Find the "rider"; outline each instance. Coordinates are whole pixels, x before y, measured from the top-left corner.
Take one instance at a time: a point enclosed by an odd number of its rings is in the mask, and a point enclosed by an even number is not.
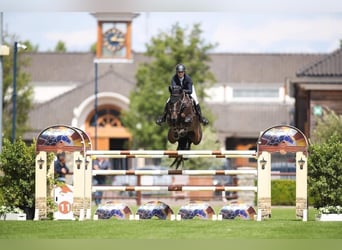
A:
[[[201,110],[197,97],[195,90],[193,87],[193,83],[191,77],[185,73],[186,67],[182,64],[177,64],[176,67],[176,74],[172,77],[171,82],[171,86],[177,86],[175,85],[181,86],[185,93],[186,93],[194,100],[195,104],[195,109],[201,123],[205,125],[206,125],[210,122],[203,116],[202,115]],[[159,117],[156,121],[156,122],[159,126],[160,124],[166,121],[168,100],[165,106],[163,115]]]

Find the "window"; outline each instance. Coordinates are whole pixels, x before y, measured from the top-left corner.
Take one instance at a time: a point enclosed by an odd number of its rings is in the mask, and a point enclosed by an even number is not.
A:
[[[279,92],[278,88],[270,88],[266,89],[258,88],[257,89],[253,88],[234,88],[233,91],[233,98],[249,98],[247,97],[256,98],[278,98],[279,96]]]
[[[97,125],[100,127],[104,127],[108,126],[113,127],[121,127],[121,122],[119,116],[120,118],[120,112],[117,111],[112,109],[102,109],[98,111],[97,118]],[[90,122],[90,126],[95,126],[95,114],[94,114],[91,119]]]
[[[230,84],[218,84],[210,88],[206,89],[207,97],[206,95],[205,101],[212,103],[240,102],[275,102],[284,101],[285,95],[284,89],[281,84],[274,83],[256,84],[257,83],[245,84],[232,83]]]

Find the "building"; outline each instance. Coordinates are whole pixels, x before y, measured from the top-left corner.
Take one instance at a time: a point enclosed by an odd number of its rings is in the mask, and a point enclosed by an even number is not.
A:
[[[315,126],[317,118],[321,116],[323,112],[323,109],[329,109],[334,111],[338,114],[342,115],[342,50],[341,48],[328,55],[308,65],[302,69],[298,70],[295,78],[289,80],[289,85],[291,94],[295,99],[295,125],[308,136],[309,138]]]
[[[212,54],[210,67],[218,82],[208,90],[208,97],[203,104],[207,106],[215,116],[213,126],[217,131],[223,148],[230,149],[248,149],[255,148],[260,131],[277,124],[294,124],[294,100],[286,93],[285,83],[287,78],[294,77],[297,70],[322,58],[322,54],[242,54],[228,53],[224,54]],[[86,131],[90,137],[94,137],[95,70],[93,53],[28,53],[24,55],[30,57],[30,67],[23,69],[30,74],[32,79],[30,83],[34,87],[35,97],[34,109],[30,112],[29,125],[34,129],[25,135],[25,140],[31,140],[37,137],[38,133],[45,128],[54,124],[64,124],[78,127]],[[98,149],[124,149],[131,138],[131,134],[120,122],[120,114],[129,107],[129,92],[135,88],[135,73],[140,63],[150,60],[142,54],[134,53],[132,62],[98,64],[98,120],[97,125]]]
[[[151,60],[144,55],[130,50],[130,41],[131,23],[135,15],[131,13],[98,13],[94,15],[98,23],[98,45],[97,54],[91,53],[24,53],[31,61],[29,66],[23,69],[32,76],[30,84],[34,87],[35,99],[34,109],[30,112],[29,126],[33,129],[24,135],[25,140],[32,140],[45,128],[54,124],[63,124],[75,126],[85,130],[94,140],[96,124],[97,149],[109,150],[126,149],[132,136],[128,130],[122,125],[120,118],[122,111],[129,109],[129,95],[136,85],[135,74],[140,64]],[[254,149],[260,132],[272,126],[280,124],[299,125],[300,130],[304,128],[300,113],[295,112],[295,108],[303,112],[302,100],[298,97],[297,84],[297,79],[302,87],[302,77],[307,77],[314,72],[319,71],[317,63],[328,64],[336,57],[326,54],[287,54],[275,53],[271,54],[255,53],[215,53],[211,55],[210,69],[216,77],[217,83],[206,90],[208,95],[203,104],[211,110],[215,117],[213,125],[217,132],[222,148],[229,149]],[[244,160],[236,160],[235,166],[249,164]],[[97,124],[95,120],[95,102],[97,96]],[[318,80],[316,87],[322,86]],[[121,30],[128,34],[124,37]],[[170,78],[174,70],[170,69]],[[95,84],[95,75],[97,75],[97,84]],[[326,61],[325,57],[332,58]]]

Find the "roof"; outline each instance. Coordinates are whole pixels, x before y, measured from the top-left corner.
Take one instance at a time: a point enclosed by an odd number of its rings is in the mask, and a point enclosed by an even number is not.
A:
[[[270,54],[254,53],[214,53],[210,55],[211,60],[208,64],[218,83],[270,83],[283,82],[285,77],[294,76],[297,70],[324,58],[328,54],[288,54],[274,53]],[[47,82],[51,84],[54,82],[87,82],[94,79],[94,63],[95,55],[92,53],[70,53],[40,52],[38,53],[25,53],[26,56],[30,57],[31,62],[29,66],[26,70],[31,76],[33,82]],[[135,75],[138,64],[151,60],[142,53],[133,53],[133,63],[100,64],[99,71],[99,75],[109,67],[119,73],[130,81],[135,83]],[[170,77],[174,70],[170,69]],[[189,73],[191,76],[191,68]]]
[[[210,56],[212,61],[209,64],[211,70],[215,76],[218,83],[283,83],[286,77],[290,77],[295,76],[296,70],[323,58],[327,54],[308,54],[300,53],[296,54],[268,53],[221,53],[219,54],[211,54]]]
[[[332,53],[320,59],[301,70],[297,72],[297,76],[300,77],[341,77],[342,75],[342,48],[340,48]]]

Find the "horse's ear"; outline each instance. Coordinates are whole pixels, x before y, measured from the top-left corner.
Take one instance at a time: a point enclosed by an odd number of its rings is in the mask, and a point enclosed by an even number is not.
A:
[[[170,95],[172,92],[172,86],[168,86],[170,87],[168,88],[169,90]]]

